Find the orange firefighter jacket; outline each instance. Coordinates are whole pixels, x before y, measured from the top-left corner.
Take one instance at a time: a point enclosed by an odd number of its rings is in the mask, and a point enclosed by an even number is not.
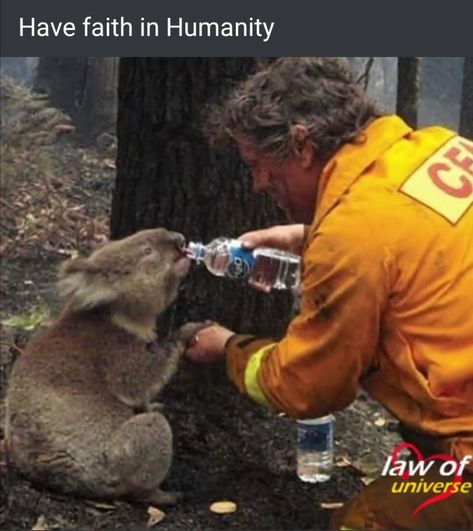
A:
[[[385,116],[372,122],[355,143],[345,144],[326,164],[319,180],[315,217],[309,229],[302,258],[302,285],[300,314],[291,322],[284,338],[278,342],[241,335],[232,336],[226,347],[228,375],[242,392],[295,418],[317,417],[346,407],[353,401],[359,384],[409,428],[442,439],[444,451],[459,458],[473,452],[473,143],[444,128],[434,127],[413,131],[398,116]]]

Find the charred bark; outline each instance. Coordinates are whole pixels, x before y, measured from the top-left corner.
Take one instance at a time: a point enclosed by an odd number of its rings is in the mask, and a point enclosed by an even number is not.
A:
[[[398,62],[397,104],[397,113],[411,127],[416,128],[418,124],[418,107],[420,79],[420,58],[416,57],[399,57]]]
[[[466,57],[464,63],[463,76],[462,95],[461,99],[460,122],[459,131],[461,135],[471,139],[473,139],[473,57]]]

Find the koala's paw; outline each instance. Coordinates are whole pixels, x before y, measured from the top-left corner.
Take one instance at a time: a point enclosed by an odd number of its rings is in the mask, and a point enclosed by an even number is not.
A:
[[[179,328],[175,333],[175,337],[178,341],[182,341],[186,345],[192,337],[198,332],[204,328],[208,327],[214,324],[212,321],[207,320],[203,322],[191,322],[187,323]]]
[[[165,408],[164,404],[160,402],[156,401],[149,403],[147,411],[150,412],[163,412]]]

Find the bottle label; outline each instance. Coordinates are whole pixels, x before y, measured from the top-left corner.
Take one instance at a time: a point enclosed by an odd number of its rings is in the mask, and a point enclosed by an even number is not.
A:
[[[232,279],[245,279],[251,273],[254,263],[253,251],[245,249],[240,245],[236,244],[229,245],[229,262],[227,267],[226,276]]]
[[[332,422],[326,422],[326,423],[314,425],[298,423],[297,426],[297,446],[299,450],[314,452],[323,452],[331,449],[333,433],[332,428]]]

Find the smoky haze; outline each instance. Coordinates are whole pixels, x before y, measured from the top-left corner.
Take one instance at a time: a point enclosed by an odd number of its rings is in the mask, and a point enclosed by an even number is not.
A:
[[[421,62],[421,73],[419,111],[419,125],[423,126],[435,124],[457,129],[459,120],[463,59],[462,57],[424,57]],[[395,112],[396,102],[397,74],[397,57],[379,57],[374,59],[370,70],[368,86],[368,93],[386,110]],[[29,88],[33,87],[39,58],[31,57],[6,57],[1,59],[0,73],[7,75]],[[364,71],[368,57],[355,57],[349,59],[357,75],[361,75]]]

